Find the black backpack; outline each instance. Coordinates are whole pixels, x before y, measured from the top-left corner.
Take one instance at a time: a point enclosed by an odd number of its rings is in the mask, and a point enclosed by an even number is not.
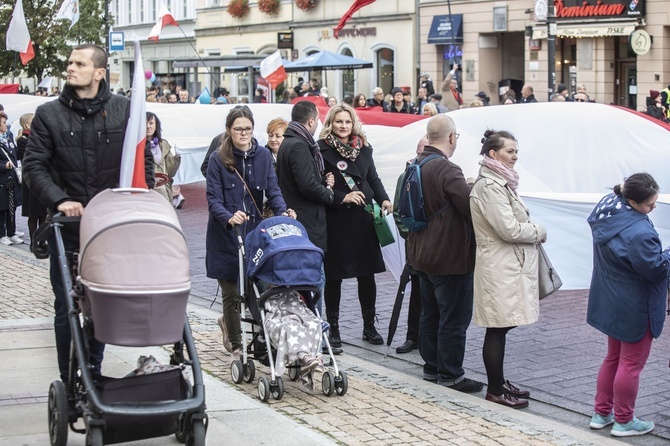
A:
[[[421,181],[421,167],[433,159],[442,158],[440,155],[429,155],[420,162],[416,159],[406,168],[399,197],[398,210],[398,216],[402,224],[411,232],[419,232],[426,228],[429,221],[442,212],[451,204],[448,202],[429,217],[427,217],[424,205],[424,199]]]

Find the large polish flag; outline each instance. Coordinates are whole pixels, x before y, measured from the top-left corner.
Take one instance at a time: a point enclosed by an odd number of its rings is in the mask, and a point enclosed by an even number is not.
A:
[[[23,65],[26,65],[29,61],[35,57],[33,46],[29,33],[22,4],[22,0],[17,0],[9,27],[7,31],[6,40],[6,46],[7,50],[13,50],[20,53],[21,61]]]
[[[163,27],[171,25],[175,26],[179,26],[178,22],[175,19],[168,9],[168,8],[164,1],[163,1],[160,8],[158,17],[156,23],[152,29],[148,38],[150,40],[158,41]]]
[[[64,0],[56,16],[56,19],[62,19],[71,21],[70,29],[76,24],[79,19],[79,0]]]
[[[260,74],[273,89],[287,79],[286,73],[281,56],[280,51],[278,50],[261,61],[260,66]]]
[[[134,61],[134,72],[130,110],[130,114],[125,135],[121,163],[120,179],[119,184],[121,188],[141,188],[148,189],[145,176],[146,119],[145,92],[143,65],[139,40],[135,40],[134,45],[135,54]]]

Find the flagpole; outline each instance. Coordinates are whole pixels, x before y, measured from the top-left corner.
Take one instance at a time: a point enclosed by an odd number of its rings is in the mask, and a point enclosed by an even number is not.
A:
[[[214,82],[217,88],[220,88],[220,85],[217,79],[216,79],[211,71],[208,66],[206,66],[205,62],[201,57],[191,41],[191,40],[186,34],[182,27],[178,24],[177,27],[179,28],[189,44],[200,61],[209,74],[211,78]],[[196,81],[197,83],[197,79],[196,77]]]
[[[104,16],[105,26],[105,38],[106,46],[105,51],[108,57],[108,64],[106,68],[106,79],[107,87],[110,88],[110,77],[109,54],[110,56],[109,49],[110,47],[109,43],[110,35],[109,37],[110,32],[109,21],[109,0],[104,0],[104,4],[105,12]]]

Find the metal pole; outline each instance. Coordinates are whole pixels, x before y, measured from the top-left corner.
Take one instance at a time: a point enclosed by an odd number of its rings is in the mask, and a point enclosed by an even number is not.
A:
[[[421,56],[420,52],[421,48],[420,41],[420,0],[415,0],[415,44],[416,64],[416,68],[415,79],[418,80],[421,69]],[[413,91],[417,93],[420,86],[420,81]]]
[[[104,10],[105,32],[105,38],[106,46],[105,50],[108,56],[108,65],[106,68],[106,80],[108,88],[110,88],[110,70],[109,59],[110,51],[109,53],[110,44],[109,39],[110,41],[109,12],[109,0],[104,0],[104,4],[105,12]]]
[[[555,53],[557,28],[556,19],[554,12],[554,7],[553,2],[550,2],[548,9],[547,20],[548,32],[547,36],[548,42],[548,98],[550,101],[554,93],[554,88],[556,79],[555,66]]]

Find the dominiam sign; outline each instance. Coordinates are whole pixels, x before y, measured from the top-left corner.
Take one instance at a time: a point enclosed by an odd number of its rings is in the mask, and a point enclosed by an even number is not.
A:
[[[593,17],[641,17],[644,13],[644,0],[554,0],[555,12],[556,19],[588,18]]]

